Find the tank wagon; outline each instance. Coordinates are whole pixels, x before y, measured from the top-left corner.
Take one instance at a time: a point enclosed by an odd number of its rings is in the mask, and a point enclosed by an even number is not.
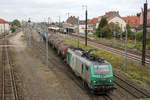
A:
[[[62,42],[59,46],[57,50],[58,54],[62,56],[64,58],[68,57],[67,56],[68,49],[71,49],[75,47],[65,42]]]
[[[59,38],[55,40],[54,39],[54,44],[53,42],[54,48],[58,49],[59,45],[63,42],[64,42],[64,40]]]
[[[90,50],[86,52],[80,49],[69,49],[67,55],[67,63],[75,73],[78,76],[83,80],[84,85],[87,85],[91,90],[96,91],[104,92],[109,90],[113,89],[113,76],[112,65],[108,62],[90,53],[93,50]]]
[[[95,55],[91,54],[91,51],[93,51],[93,50],[85,51],[79,48],[75,48],[71,45],[65,42],[61,39],[56,36],[51,35],[49,38],[49,43],[53,48],[55,44],[55,46],[57,53],[62,56],[65,60],[66,62],[75,74],[77,76],[81,78],[85,86],[88,86],[89,89],[95,92],[96,91],[104,93],[108,93],[107,92],[114,89],[113,84],[113,76],[112,65],[108,62],[107,61],[102,59]]]

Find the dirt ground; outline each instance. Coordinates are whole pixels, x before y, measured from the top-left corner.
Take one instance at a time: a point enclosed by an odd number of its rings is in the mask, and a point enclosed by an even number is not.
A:
[[[74,77],[66,68],[66,66],[60,58],[55,54],[54,50],[50,49],[49,50],[49,65],[48,72],[45,63],[45,56],[42,56],[39,51],[40,51],[38,47],[36,49],[36,45],[31,47],[27,46],[28,41],[24,41],[23,35],[20,31],[17,35],[10,38],[9,39],[10,44],[13,45],[11,48],[14,63],[18,78],[20,78],[22,82],[21,86],[18,88],[22,87],[22,94],[23,100],[104,100],[103,96],[96,96],[90,95],[83,89],[78,85],[78,82],[74,81]],[[117,86],[114,87],[118,88],[112,93],[110,95],[113,100],[133,100],[133,97],[122,89]],[[40,37],[36,42],[39,45],[43,45],[40,47],[45,48],[43,44],[44,43],[40,44],[42,40]],[[37,39],[36,37],[39,37],[37,33],[34,37]]]
[[[22,41],[22,33],[18,33],[17,35],[9,39],[10,43],[14,45],[11,49],[14,53],[14,60],[16,68],[23,82],[22,89],[23,87],[23,94],[24,100],[90,100],[90,96],[89,98],[76,84],[71,81],[69,83],[69,80],[67,76],[63,75],[64,73],[59,72],[61,73],[59,74],[64,76],[61,77],[59,76],[50,69],[47,72],[46,70],[46,66],[42,63],[40,59],[37,58],[37,57],[31,49],[29,49],[26,43],[27,42]],[[50,64],[49,64],[49,67],[56,67]]]

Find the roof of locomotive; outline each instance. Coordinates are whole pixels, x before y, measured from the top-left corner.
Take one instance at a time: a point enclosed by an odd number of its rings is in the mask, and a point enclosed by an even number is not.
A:
[[[93,65],[100,65],[104,64],[102,65],[108,64],[110,63],[105,60],[103,62],[95,61],[88,59],[87,58],[82,56],[84,51],[80,49],[79,50],[77,49],[69,49],[68,51],[75,55],[75,56],[79,57],[80,60],[84,62],[88,65],[90,66]]]

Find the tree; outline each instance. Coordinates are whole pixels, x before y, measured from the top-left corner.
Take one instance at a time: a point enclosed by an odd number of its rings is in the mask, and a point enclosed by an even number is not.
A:
[[[116,36],[120,33],[121,29],[119,25],[112,22],[106,25],[102,28],[102,36],[104,37],[108,37],[109,38],[113,36]]]
[[[16,19],[11,23],[12,25],[13,26],[21,27],[20,21]]]
[[[142,30],[137,32],[136,33],[136,39],[141,42],[142,42],[143,36],[143,31]],[[147,32],[147,44],[150,44],[150,32]]]
[[[102,36],[105,37],[109,38],[112,37],[112,32],[110,26],[110,24],[106,25],[103,27],[101,33],[102,31]]]
[[[11,32],[14,33],[16,30],[13,25],[11,28]]]
[[[127,24],[126,27],[128,33],[128,37],[132,38],[133,36],[134,38],[134,35],[132,31],[131,30],[131,26],[130,28],[129,24]],[[126,35],[126,31],[122,34],[125,36]]]
[[[135,14],[139,17],[140,17],[141,13],[139,13]]]
[[[128,23],[126,26],[129,36],[132,32],[131,29],[131,28]]]
[[[99,24],[97,29],[96,30],[96,36],[98,37],[102,36],[102,30],[104,26],[108,24],[108,22],[106,18],[102,18]]]

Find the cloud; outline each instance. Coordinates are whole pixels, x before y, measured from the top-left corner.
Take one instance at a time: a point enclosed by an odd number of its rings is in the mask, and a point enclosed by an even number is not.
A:
[[[144,0],[103,0],[104,1],[100,0],[1,0],[0,2],[1,6],[0,7],[1,11],[0,16],[1,17],[7,20],[11,21],[16,18],[22,20],[26,20],[30,17],[33,21],[42,21],[47,18],[50,17],[55,21],[58,21],[58,16],[61,16],[61,20],[65,20],[67,17],[67,12],[70,12],[70,15],[77,16],[79,16],[82,20],[85,16],[84,15],[84,9],[82,9],[82,5],[88,5],[88,18],[96,17],[102,15],[106,12],[114,10],[117,11],[119,11],[121,16],[134,15],[139,12],[141,11],[141,7],[143,7]],[[147,2],[150,4],[150,1]]]

